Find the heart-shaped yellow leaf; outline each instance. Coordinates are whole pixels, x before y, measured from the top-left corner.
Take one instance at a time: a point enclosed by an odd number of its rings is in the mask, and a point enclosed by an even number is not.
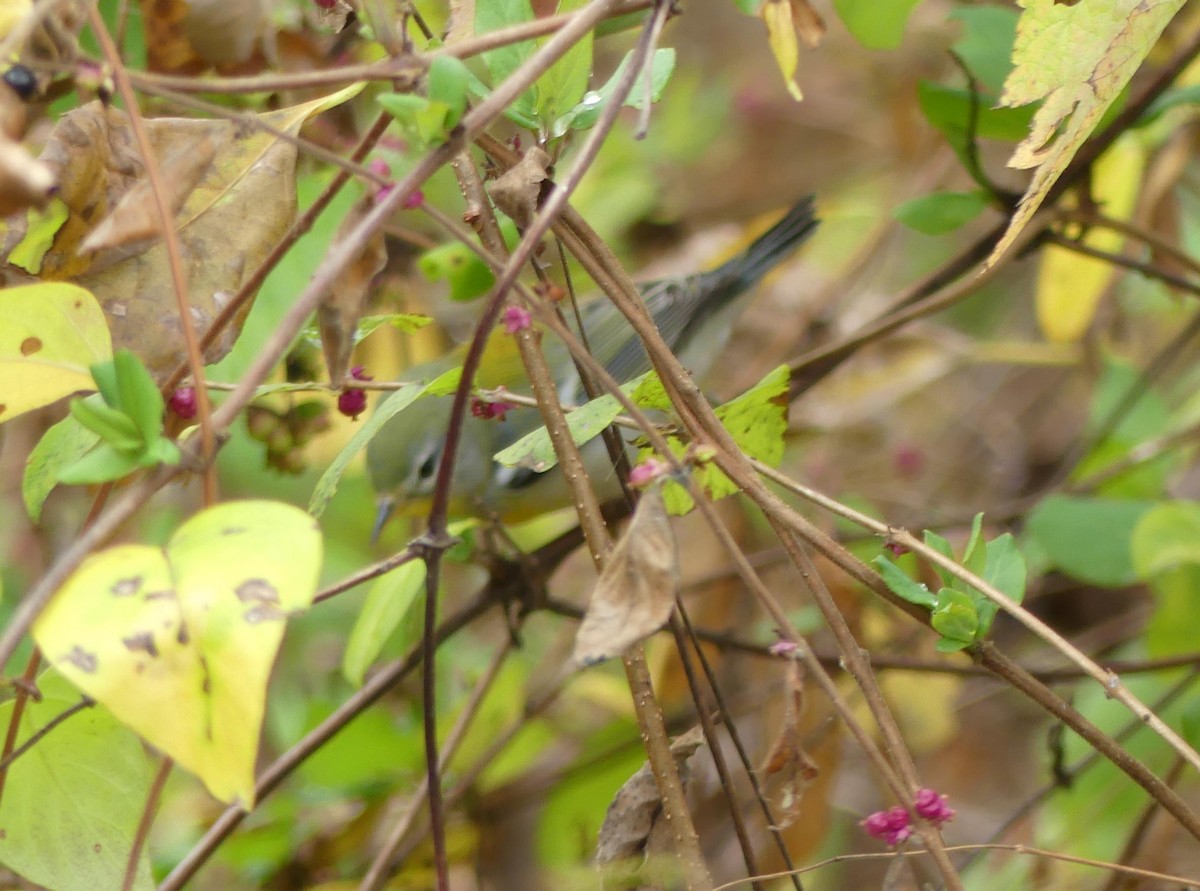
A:
[[[112,357],[111,338],[105,317],[95,297],[83,288],[65,283],[39,283],[0,290],[0,423],[77,391],[95,389],[88,366]]]
[[[33,628],[34,637],[46,657],[71,681],[182,766],[200,777],[216,798],[250,807],[254,798],[254,766],[264,712],[267,681],[284,632],[286,617],[311,605],[321,563],[321,535],[314,518],[292,506],[267,500],[224,503],[199,513],[181,526],[163,549],[141,545],[118,546],[90,557],[61,588]]]

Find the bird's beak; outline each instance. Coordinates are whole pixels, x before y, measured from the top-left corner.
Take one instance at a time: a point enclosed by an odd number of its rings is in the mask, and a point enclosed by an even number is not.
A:
[[[371,534],[371,541],[372,545],[376,544],[383,528],[394,512],[396,505],[396,499],[392,496],[383,496],[379,499],[377,513]]]

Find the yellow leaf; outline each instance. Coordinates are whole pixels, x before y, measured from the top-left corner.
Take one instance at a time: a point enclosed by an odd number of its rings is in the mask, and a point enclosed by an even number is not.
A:
[[[1074,343],[1080,340],[1095,316],[1096,309],[1116,270],[1112,263],[1051,244],[1042,252],[1035,295],[1038,323],[1047,340],[1054,343]],[[1145,149],[1136,136],[1127,134],[1099,159],[1093,174],[1093,196],[1104,215],[1125,222],[1131,217],[1140,185],[1145,161]],[[1109,253],[1120,252],[1124,239],[1120,234],[1108,229],[1094,228],[1085,235],[1081,242],[1089,247]]]
[[[111,358],[112,348],[110,335],[103,312],[92,294],[80,287],[63,283],[39,283],[0,290],[0,423],[25,412],[46,405],[77,391],[95,389],[89,369],[91,364]]]
[[[767,0],[759,11],[768,30],[769,43],[790,94],[799,102],[803,97],[801,91],[794,79],[798,65],[799,57],[798,37],[790,0]]]
[[[1183,5],[1183,0],[1091,0],[1069,4],[1054,0],[1018,0],[1023,9],[1013,53],[1014,66],[1006,82],[1000,105],[1018,106],[1044,100],[1034,118],[1029,136],[1016,148],[1009,166],[1037,169],[1005,233],[986,263],[991,264],[1005,252],[1044,200],[1051,187],[1138,68],[1170,20]]]
[[[268,677],[284,633],[286,617],[311,605],[321,563],[321,533],[311,516],[292,506],[267,500],[224,503],[195,515],[178,529],[164,549],[139,545],[118,546],[91,556],[62,587],[33,628],[34,637],[46,657],[83,692],[103,703],[116,717],[201,779],[216,798],[250,808],[254,800],[254,768],[263,718]]]

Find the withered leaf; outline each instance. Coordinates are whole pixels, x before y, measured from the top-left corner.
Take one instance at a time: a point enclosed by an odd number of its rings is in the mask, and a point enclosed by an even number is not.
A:
[[[660,835],[665,829],[659,829],[662,803],[650,764],[646,762],[619,789],[609,806],[598,835],[595,862],[600,865],[612,863],[644,855],[648,850],[655,854],[661,847]],[[671,750],[681,782],[686,786],[690,773],[687,762],[699,747],[705,743],[701,726],[697,726],[673,740]]]
[[[374,278],[385,266],[387,258],[384,234],[378,228],[370,237],[355,260],[337,280],[318,308],[317,321],[331,384],[339,386],[347,374],[354,345],[354,336],[370,286]],[[353,206],[340,223],[334,242],[342,241],[359,223],[373,207],[374,199],[366,195]]]
[[[183,339],[165,247],[161,239],[80,254],[78,248],[97,222],[112,213],[126,194],[144,179],[144,171],[126,112],[93,102],[71,111],[59,120],[40,159],[59,180],[59,196],[68,212],[41,261],[40,278],[76,282],[96,295],[110,323],[114,349],[127,348],[138,354],[157,379],[165,377],[184,357]],[[295,167],[298,148],[291,142],[243,121],[160,118],[145,121],[151,150],[166,160],[207,140],[213,145],[213,158],[185,199],[176,217],[193,325],[203,330],[286,232],[296,213]],[[349,98],[362,88],[360,84],[311,102],[257,116],[276,130],[295,135],[306,119]],[[0,222],[0,279],[20,280],[26,274],[9,259],[31,229],[30,220],[14,217]],[[216,362],[228,352],[245,318],[244,312],[206,352],[205,363]]]
[[[81,254],[125,245],[162,234],[160,219],[149,178],[143,175],[121,198],[114,209],[84,239],[78,249]],[[160,175],[172,214],[177,214],[213,160],[215,148],[212,138],[204,133],[194,145],[182,146],[160,164]]]
[[[653,486],[643,494],[628,526],[613,551],[598,580],[588,608],[576,636],[573,660],[577,666],[586,667],[620,654],[629,647],[660,629],[668,620],[674,607],[678,576],[678,553],[673,531],[666,510],[660,486]]]
[[[787,691],[784,719],[779,734],[761,768],[767,794],[778,829],[787,828],[799,814],[800,802],[806,787],[817,777],[819,770],[816,764],[803,748],[801,725],[804,709],[803,677],[799,663],[793,660],[788,662],[786,685]]]
[[[543,197],[543,190],[548,186],[550,158],[546,152],[536,146],[530,148],[518,163],[488,186],[488,192],[499,209],[513,220],[520,229],[527,227],[535,214]]]

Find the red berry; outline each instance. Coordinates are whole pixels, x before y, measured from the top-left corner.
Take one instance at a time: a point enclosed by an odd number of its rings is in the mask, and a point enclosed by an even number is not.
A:
[[[175,415],[184,420],[193,420],[198,412],[196,393],[194,387],[180,387],[174,391],[168,402],[168,406]]]

